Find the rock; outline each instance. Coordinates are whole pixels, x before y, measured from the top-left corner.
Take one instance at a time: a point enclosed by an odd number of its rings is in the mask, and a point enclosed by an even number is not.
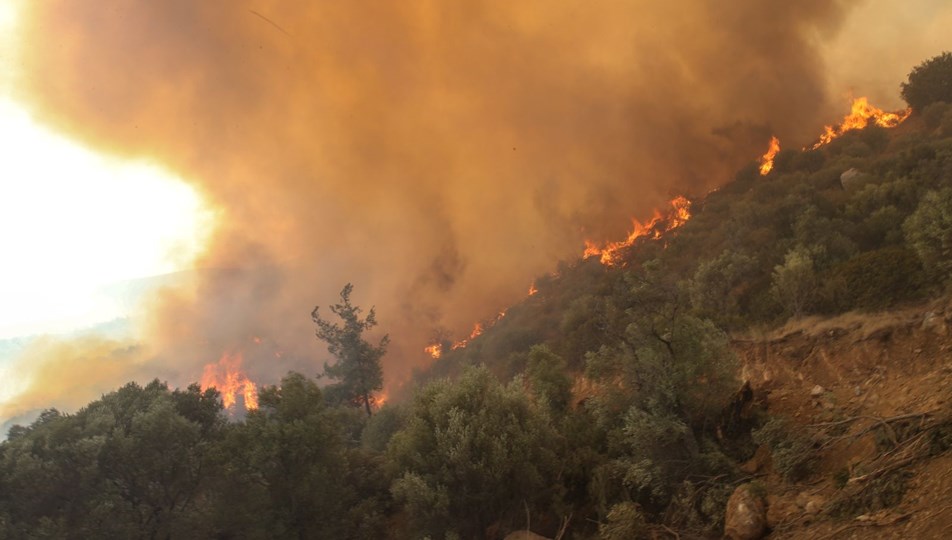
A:
[[[851,168],[840,175],[840,183],[843,189],[847,190],[861,186],[868,178],[866,174],[861,172],[855,168]]]
[[[515,531],[506,536],[504,540],[550,540],[550,539],[526,530],[518,530],[520,531]]]
[[[939,335],[946,335],[946,326],[944,318],[937,315],[933,310],[924,315],[921,328],[924,330],[929,330]]]
[[[825,501],[822,497],[818,496],[811,496],[807,501],[804,507],[805,513],[814,515],[819,514],[823,507]]]
[[[825,391],[823,387],[819,385],[816,385],[811,389],[810,394],[813,397],[817,397],[821,396],[824,392]]]
[[[725,536],[733,540],[757,540],[763,537],[767,530],[765,501],[761,495],[756,493],[751,484],[745,484],[740,486],[733,492],[727,504],[725,520]]]

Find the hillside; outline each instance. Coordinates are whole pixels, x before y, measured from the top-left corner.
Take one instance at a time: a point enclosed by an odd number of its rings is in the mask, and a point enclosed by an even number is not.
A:
[[[749,163],[730,183],[708,194],[685,194],[621,242],[591,241],[584,255],[537,279],[525,300],[483,321],[468,339],[432,343],[433,364],[401,389],[383,395],[380,357],[386,353],[387,337],[372,345],[362,335],[377,324],[374,311],[351,305],[349,284],[337,304],[311,312],[320,337],[338,360],[320,379],[290,372],[278,385],[258,390],[248,377],[225,370],[224,383],[175,389],[158,380],[144,386],[132,382],[74,412],[46,411],[30,426],[14,426],[0,448],[0,537],[97,538],[525,538],[535,534],[561,539],[700,538],[739,538],[946,537],[950,523],[952,411],[949,407],[952,240],[952,105],[937,101],[880,126],[883,111],[867,109],[861,123],[852,115],[827,130],[825,139]],[[227,382],[241,382],[241,397],[222,402]]]

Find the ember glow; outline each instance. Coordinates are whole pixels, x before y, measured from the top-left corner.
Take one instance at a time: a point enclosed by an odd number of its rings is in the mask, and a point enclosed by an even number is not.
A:
[[[528,296],[532,296],[536,294],[538,290],[534,281],[533,281],[530,286],[528,292]]]
[[[602,264],[608,266],[615,266],[620,262],[622,250],[632,246],[637,239],[644,237],[652,239],[659,239],[667,232],[679,228],[690,219],[690,201],[681,195],[669,201],[670,208],[665,215],[656,209],[651,219],[643,223],[635,219],[632,219],[633,228],[625,240],[607,243],[603,247],[590,240],[585,241],[586,248],[583,253],[583,258],[586,259],[597,256]]]
[[[911,114],[911,108],[895,112],[886,112],[870,104],[866,97],[860,97],[853,100],[850,112],[838,126],[826,125],[818,142],[813,145],[810,149],[816,149],[830,142],[844,133],[850,131],[864,128],[871,124],[886,128],[893,128],[902,123]]]
[[[767,175],[773,168],[774,159],[780,150],[780,141],[775,135],[771,139],[768,151],[760,158],[760,175]]]
[[[203,372],[200,385],[203,391],[209,388],[215,388],[221,393],[223,405],[227,410],[235,407],[238,396],[242,396],[245,409],[253,410],[258,408],[258,400],[257,387],[241,369],[243,358],[239,352],[238,354],[223,354],[218,362],[206,365]]]

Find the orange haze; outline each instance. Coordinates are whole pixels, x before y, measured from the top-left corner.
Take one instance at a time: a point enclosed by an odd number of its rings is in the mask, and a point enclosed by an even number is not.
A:
[[[366,308],[376,304],[380,330],[393,338],[384,366],[388,386],[405,379],[413,368],[433,360],[423,349],[439,331],[461,342],[473,320],[482,320],[525,295],[525,285],[563,259],[575,258],[584,239],[620,238],[631,215],[646,215],[677,193],[698,195],[727,181],[736,169],[759,156],[771,134],[804,144],[833,113],[821,53],[858,0],[789,2],[685,0],[681,2],[495,1],[116,0],[97,2],[48,0],[25,4],[19,96],[46,123],[105,152],[153,158],[190,181],[218,209],[220,222],[190,290],[166,290],[145,306],[141,328],[149,353],[135,360],[140,370],[84,374],[117,385],[137,373],[154,373],[178,385],[199,379],[204,365],[224,351],[243,351],[246,375],[260,384],[274,383],[291,368],[313,376],[329,355],[313,336],[312,307],[332,303],[345,282],[355,283],[353,302]]]

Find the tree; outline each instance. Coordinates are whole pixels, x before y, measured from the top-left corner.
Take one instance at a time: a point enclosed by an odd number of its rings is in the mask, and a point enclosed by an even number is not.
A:
[[[917,112],[921,112],[926,106],[939,101],[952,103],[952,53],[946,52],[930,59],[915,67],[908,76],[908,82],[901,84],[901,94],[904,100]]]
[[[360,318],[361,308],[352,305],[349,298],[354,286],[348,283],[340,293],[341,303],[330,306],[330,310],[344,322],[343,326],[321,318],[318,306],[312,312],[312,319],[317,324],[316,337],[328,344],[328,351],[339,360],[333,365],[325,364],[324,375],[339,381],[339,388],[345,399],[358,406],[363,405],[369,417],[371,413],[371,406],[374,401],[373,393],[382,389],[383,379],[380,360],[385,353],[390,338],[386,334],[375,347],[361,337],[363,332],[376,326],[375,311],[372,306],[364,320]]]
[[[417,391],[410,406],[406,426],[391,439],[387,452],[398,476],[390,488],[394,498],[406,511],[413,534],[400,537],[445,537],[472,538],[493,537],[489,529],[511,530],[525,526],[523,509],[541,517],[559,494],[561,461],[552,449],[558,448],[558,435],[546,414],[532,404],[519,379],[508,385],[501,385],[485,367],[473,367],[466,370],[459,381],[438,380]]]
[[[351,487],[346,481],[347,465],[340,431],[324,402],[324,398],[316,383],[292,371],[276,386],[263,388],[259,394],[260,408],[249,413],[244,423],[233,426],[223,449],[229,469],[221,477],[221,537],[266,538],[355,538],[347,531],[346,516],[348,507],[355,503]]]

